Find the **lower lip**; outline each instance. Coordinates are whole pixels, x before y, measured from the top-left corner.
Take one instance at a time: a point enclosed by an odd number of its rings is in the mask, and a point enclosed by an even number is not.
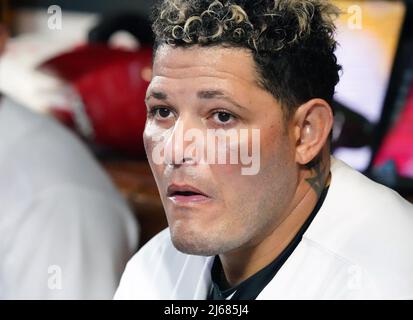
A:
[[[192,204],[203,203],[208,201],[212,199],[211,198],[201,195],[186,196],[176,195],[177,196],[172,196],[168,198],[174,203],[177,204]]]

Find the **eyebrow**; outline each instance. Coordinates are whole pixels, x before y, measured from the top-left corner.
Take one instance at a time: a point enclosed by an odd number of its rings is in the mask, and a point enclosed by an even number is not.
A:
[[[147,101],[151,98],[154,98],[158,100],[164,101],[168,99],[168,97],[166,93],[157,91],[152,91],[145,99],[145,101]]]
[[[205,90],[197,92],[197,97],[200,99],[206,100],[217,99],[221,99],[225,100],[229,102],[235,106],[241,109],[246,109],[245,107],[237,103],[224,92],[220,90]],[[151,98],[153,98],[159,100],[164,101],[168,100],[168,96],[166,93],[158,91],[152,91],[145,99],[145,101],[147,101]]]
[[[199,91],[197,94],[197,95],[199,99],[221,99],[225,100],[229,102],[235,106],[241,109],[246,109],[245,107],[241,105],[236,102],[224,92],[219,90],[207,90],[203,91]]]

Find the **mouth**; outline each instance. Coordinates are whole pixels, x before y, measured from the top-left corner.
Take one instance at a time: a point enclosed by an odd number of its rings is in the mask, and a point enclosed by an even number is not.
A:
[[[181,186],[173,184],[168,187],[167,196],[173,203],[178,204],[192,204],[205,202],[211,200],[210,196],[204,192],[192,186],[186,185]]]

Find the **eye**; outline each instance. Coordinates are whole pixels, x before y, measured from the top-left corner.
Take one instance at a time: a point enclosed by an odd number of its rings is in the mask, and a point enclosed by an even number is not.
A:
[[[166,120],[174,116],[173,112],[168,108],[164,107],[155,107],[150,110],[150,113],[155,119],[160,120]]]
[[[223,111],[218,111],[213,114],[213,120],[220,124],[228,124],[235,120],[235,116],[230,113]]]

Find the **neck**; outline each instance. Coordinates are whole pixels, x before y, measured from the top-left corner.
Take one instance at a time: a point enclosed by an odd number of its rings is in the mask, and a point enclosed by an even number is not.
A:
[[[220,259],[228,282],[231,286],[235,286],[256,273],[275,260],[295,237],[314,209],[324,189],[330,183],[330,157],[329,152],[324,152],[319,161],[310,168],[303,168],[300,174],[299,181],[294,198],[287,210],[281,216],[281,220],[268,236],[254,245],[231,252],[220,255]]]

